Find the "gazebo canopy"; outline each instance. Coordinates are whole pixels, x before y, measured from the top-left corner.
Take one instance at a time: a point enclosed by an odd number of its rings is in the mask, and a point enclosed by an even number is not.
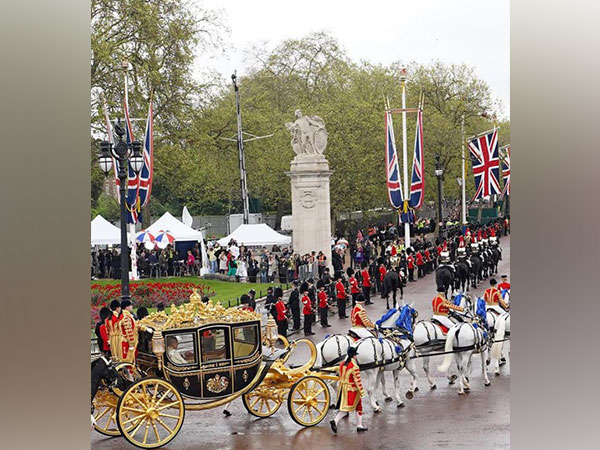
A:
[[[97,215],[91,222],[91,245],[113,245],[121,243],[121,233],[120,228],[112,224],[100,215]]]
[[[263,224],[242,224],[232,233],[228,236],[217,241],[222,246],[227,245],[232,238],[240,245],[249,246],[282,245],[289,245],[291,242],[291,237],[286,236],[276,232],[266,224],[262,223]]]
[[[165,214],[145,230],[156,236],[162,231],[169,231],[174,236],[176,241],[201,241],[204,237],[202,232],[187,226],[173,216],[169,212],[165,212]]]

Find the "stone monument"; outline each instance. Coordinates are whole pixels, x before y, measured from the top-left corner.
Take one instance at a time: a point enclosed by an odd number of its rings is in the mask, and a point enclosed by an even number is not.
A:
[[[323,154],[326,147],[328,134],[322,119],[317,116],[303,116],[300,110],[295,110],[296,120],[285,124],[292,136],[291,145],[296,155],[291,164],[291,171],[285,173],[291,178],[293,247],[295,252],[301,255],[315,251],[321,251],[327,256],[327,266],[331,268],[331,231],[329,178],[332,173],[329,169],[328,161]]]

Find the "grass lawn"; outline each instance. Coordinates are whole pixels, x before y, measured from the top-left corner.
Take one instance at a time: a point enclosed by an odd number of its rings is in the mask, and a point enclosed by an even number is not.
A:
[[[266,295],[266,289],[270,286],[279,286],[275,283],[271,284],[265,283],[240,283],[216,280],[201,279],[196,277],[167,277],[169,278],[151,279],[145,279],[134,281],[136,283],[154,283],[183,282],[188,283],[201,284],[209,287],[216,294],[210,300],[224,302],[226,306],[228,300],[232,300],[232,306],[237,298],[246,293],[251,289],[255,290],[257,299]],[[112,284],[119,284],[121,280],[114,280],[94,280],[90,283],[103,285]]]

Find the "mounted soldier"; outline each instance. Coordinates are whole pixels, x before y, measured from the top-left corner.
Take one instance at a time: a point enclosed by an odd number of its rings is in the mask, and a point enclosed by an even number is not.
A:
[[[509,311],[509,304],[505,302],[502,296],[500,291],[497,287],[497,282],[493,277],[490,281],[490,288],[486,289],[484,295],[484,299],[487,306],[487,310],[497,314],[498,315],[502,314],[505,312]]]

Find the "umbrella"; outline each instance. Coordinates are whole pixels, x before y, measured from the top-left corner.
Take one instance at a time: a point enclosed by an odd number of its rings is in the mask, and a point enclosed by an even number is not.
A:
[[[155,240],[154,236],[150,233],[146,231],[142,230],[144,231],[139,232],[136,237],[136,242],[139,243],[154,242]]]
[[[168,245],[173,243],[175,241],[175,237],[167,230],[167,231],[160,230],[158,235],[156,236],[155,241],[159,248],[163,249],[167,247]]]

